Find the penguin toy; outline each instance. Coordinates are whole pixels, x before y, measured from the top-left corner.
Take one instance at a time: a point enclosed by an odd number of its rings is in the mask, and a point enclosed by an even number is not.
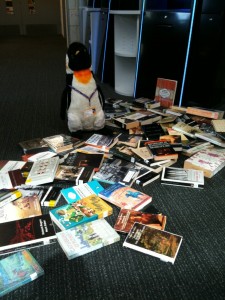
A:
[[[103,128],[105,124],[104,103],[104,96],[99,86],[97,85],[91,70],[91,58],[86,46],[79,42],[74,42],[69,45],[66,55],[66,86],[62,94],[61,103],[61,118],[67,121],[68,128],[71,133],[78,131],[88,131],[99,130]]]

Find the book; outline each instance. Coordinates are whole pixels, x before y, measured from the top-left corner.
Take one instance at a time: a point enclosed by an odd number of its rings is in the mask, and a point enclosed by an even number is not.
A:
[[[40,202],[41,206],[50,207],[55,207],[58,203],[59,200],[61,196],[61,187],[51,186],[46,189],[46,193],[42,196]]]
[[[182,151],[183,147],[182,145],[181,136],[179,135],[161,135],[159,139],[165,141],[169,142],[171,146],[172,146],[174,150],[180,152],[178,151]]]
[[[154,112],[144,110],[144,111],[133,112],[125,114],[123,117],[113,118],[112,119],[115,123],[116,124],[120,126],[120,127],[124,129],[128,129],[144,125],[150,124],[157,121],[161,119],[161,116],[153,113]]]
[[[12,170],[3,172],[2,170],[0,173],[0,189],[6,188],[7,189],[11,189],[16,188],[25,183],[25,178],[24,178],[20,169],[16,169],[18,170]]]
[[[183,237],[179,235],[174,234],[170,232],[161,230],[142,224],[136,222],[132,227],[127,236],[123,244],[123,246],[158,258],[163,261],[168,262],[174,264],[182,242]]]
[[[162,171],[161,180],[162,184],[178,186],[184,187],[199,188],[203,188],[204,186],[204,175],[203,171],[190,168],[186,168],[186,169],[182,168],[168,167],[164,167]]]
[[[72,150],[77,147],[83,144],[83,141],[78,138],[74,137],[64,134],[59,134],[51,136],[50,136],[43,138],[43,141],[48,144],[48,145],[53,151],[57,153],[61,153],[66,151],[68,150]]]
[[[107,119],[111,119],[113,117],[121,116],[130,111],[129,108],[123,107],[118,105],[118,107],[112,106],[114,105],[106,104],[106,102],[104,108],[105,118]]]
[[[50,216],[53,222],[58,226],[60,230],[67,230],[75,226],[98,219],[98,215],[96,214],[95,214],[94,210],[86,206],[81,203],[78,202],[81,200],[79,200],[75,202],[74,203],[62,205],[58,207],[54,208],[49,211]]]
[[[100,191],[104,190],[103,186],[97,181],[96,180],[92,180],[92,181],[76,186],[65,188],[61,190],[61,193],[67,202],[68,203],[72,203],[76,201],[86,197],[90,195],[94,194],[98,195]]]
[[[17,199],[21,197],[22,195],[22,193],[17,189],[0,189],[0,208]]]
[[[83,167],[93,167],[94,169],[94,171],[98,171],[99,169],[102,165],[104,158],[104,153],[100,154],[92,153],[94,154],[79,152],[72,152],[74,153],[69,153],[68,155],[62,163],[61,165],[68,166]]]
[[[118,138],[117,146],[118,145],[126,145],[130,147],[136,148],[138,144],[138,143],[142,138],[142,136],[133,134],[121,133]]]
[[[222,169],[225,165],[225,150],[223,149],[211,148],[213,149],[208,149],[202,150],[196,153],[184,161],[184,168],[186,169],[190,169],[190,168],[203,171],[205,177],[210,178],[212,177]]]
[[[63,231],[57,233],[57,238],[59,243],[66,255],[68,259],[72,259],[91,252],[119,241],[120,237],[118,233],[113,228],[105,219],[97,219],[97,220],[79,225],[73,228]]]
[[[168,108],[174,104],[175,97],[176,93],[177,86],[177,82],[178,81],[169,79],[161,78],[157,78],[155,94],[155,100],[159,102],[162,107],[168,107]]]
[[[98,196],[96,194],[92,194],[77,201],[76,203],[78,203],[89,208],[94,211],[94,213],[98,215],[98,218],[104,218],[109,216],[112,215],[113,211],[112,207],[102,199]]]
[[[151,123],[153,124],[144,125],[143,124],[142,129],[144,133],[145,138],[149,140],[158,140],[160,136],[160,135],[164,135],[165,134],[163,129],[161,125],[157,123]]]
[[[149,150],[148,147],[144,146],[143,147],[133,148],[131,150],[133,153],[147,163],[148,163],[153,159],[153,155],[152,154]]]
[[[148,141],[147,140],[146,145],[152,153],[153,154],[153,158],[155,161],[169,159],[178,159],[178,154],[173,148],[171,144],[166,141],[157,140],[155,141]]]
[[[21,147],[25,155],[26,154],[33,154],[41,152],[48,151],[49,149],[49,147],[47,143],[41,138],[36,138],[32,139],[19,142],[19,146]]]
[[[58,202],[61,196],[61,189],[60,187],[45,185],[36,186],[38,185],[22,185],[22,186],[18,188],[22,195],[30,196],[37,195],[39,198],[41,207],[42,206],[47,206],[54,207]]]
[[[110,160],[105,161],[99,171],[94,174],[93,179],[98,181],[107,183],[112,184],[117,182],[130,186],[132,185],[139,172],[138,168],[135,168],[134,164],[127,162],[124,161],[120,159],[116,159]]]
[[[126,145],[119,145],[116,144],[109,150],[109,154],[113,155],[113,157],[116,157],[133,163],[137,161],[140,161],[140,157],[134,154],[135,153],[131,150],[135,149],[131,147]]]
[[[146,206],[152,201],[152,196],[148,195],[133,188],[124,185],[119,183],[116,183],[106,188],[98,194],[98,196],[107,201],[117,206],[117,207],[130,209],[139,210],[143,209]]]
[[[49,244],[56,241],[56,237],[54,227],[51,218],[49,214],[44,214],[44,215],[27,218],[8,222],[0,223],[0,233],[1,231],[0,240],[0,255],[8,253],[15,252],[23,248],[29,248],[37,247]]]
[[[160,174],[156,173],[153,171],[149,171],[149,172],[145,174],[137,179],[136,179],[135,183],[142,187],[143,187],[148,184],[149,184],[154,181],[158,179],[159,177],[160,179]]]
[[[91,181],[95,172],[93,167],[90,166],[82,167],[71,166],[59,165],[56,172],[55,177],[55,179],[57,182],[62,181],[68,181],[72,183],[73,185],[77,185]]]
[[[38,161],[44,159],[46,159],[56,156],[56,153],[52,151],[42,151],[44,152],[40,152],[35,154],[30,155],[30,153],[28,157],[27,156],[27,161],[29,162],[33,162]]]
[[[0,298],[12,291],[36,279],[44,274],[44,270],[38,262],[30,252],[29,250],[24,249],[8,256],[0,260],[0,272],[1,276],[0,293]]]
[[[23,161],[6,160],[0,160],[0,172],[4,172],[4,173],[15,170],[21,169],[25,164],[25,162]]]
[[[182,146],[182,154],[186,156],[191,156],[199,151],[206,149],[212,148],[215,146],[209,142],[205,142],[200,139],[201,140],[198,139],[190,141],[188,144]]]
[[[195,137],[209,142],[215,145],[225,148],[225,141],[219,137],[211,133],[203,132],[199,133],[195,133]]]
[[[161,214],[153,214],[140,211],[130,210],[132,209],[126,209],[122,208],[119,213],[115,222],[114,227],[115,230],[124,233],[129,233],[134,223],[136,222],[147,225],[148,226],[162,230],[164,230],[165,229],[167,217]]]
[[[175,111],[179,112],[183,114],[186,114],[187,108],[185,107],[180,106],[176,105],[172,105],[171,107],[170,105],[170,109],[174,110]]]
[[[173,129],[176,131],[180,132],[187,136],[192,138],[196,138],[196,133],[202,133],[202,129],[201,131],[198,127],[194,127],[190,125],[183,122],[179,122],[175,124],[172,128]]]
[[[117,136],[112,136],[108,135],[96,134],[97,133],[93,134],[85,141],[85,145],[87,145],[91,146],[96,147],[104,151],[108,152],[109,150],[118,140]]]
[[[213,119],[223,119],[224,113],[224,111],[212,109],[205,108],[199,107],[187,107],[186,113],[188,114],[200,116]]]
[[[61,230],[64,230],[78,225],[82,223],[91,221],[100,218],[104,218],[111,215],[113,211],[112,207],[98,196],[94,194],[88,196],[74,202],[74,203],[63,205],[54,209],[50,210],[50,215],[52,219]]]
[[[189,143],[189,139],[182,133],[173,129],[172,127],[167,127],[166,129],[169,135],[180,135],[181,137],[181,139],[182,145],[187,144]],[[173,126],[176,124],[171,125]]]
[[[225,131],[225,119],[221,119],[223,120],[211,120],[211,123],[213,127],[216,132],[220,132],[224,133]]]
[[[19,199],[12,201],[0,208],[0,223],[21,219],[42,215],[42,213],[39,196],[36,194],[31,194],[29,193],[25,190],[20,190],[20,191],[22,195]]]
[[[47,159],[45,159],[38,161],[34,162],[32,167],[25,182],[26,185],[39,185],[41,184],[53,182],[55,177],[59,162],[59,158],[58,156]]]

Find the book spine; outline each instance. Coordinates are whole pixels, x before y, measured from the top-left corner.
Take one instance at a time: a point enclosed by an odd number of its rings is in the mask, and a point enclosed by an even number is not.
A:
[[[187,111],[187,114],[199,115],[200,116],[208,118],[216,119],[220,119],[221,117],[221,116],[220,112],[205,110],[195,108],[191,107],[188,107],[186,113]]]

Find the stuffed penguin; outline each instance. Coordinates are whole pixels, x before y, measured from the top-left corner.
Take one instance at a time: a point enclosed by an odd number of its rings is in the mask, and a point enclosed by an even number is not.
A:
[[[99,86],[98,87],[91,71],[91,59],[88,50],[82,43],[74,42],[68,48],[66,56],[66,87],[63,92],[61,102],[61,118],[63,119],[67,118],[69,132],[75,132],[81,130],[89,131],[102,129],[105,124],[105,115],[103,110],[104,98]]]

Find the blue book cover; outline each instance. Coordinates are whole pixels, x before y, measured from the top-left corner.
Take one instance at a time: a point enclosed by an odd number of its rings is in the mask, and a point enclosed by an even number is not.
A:
[[[129,209],[140,210],[147,206],[152,200],[152,196],[149,195],[130,187],[119,183],[115,183],[105,189],[101,192],[99,193],[99,197],[117,206],[117,207]]]
[[[67,204],[63,205],[59,207],[53,209],[49,212],[53,222],[62,230],[66,230],[74,227],[78,225],[92,221],[98,219],[98,216],[93,209],[87,206],[83,205],[83,203],[77,202],[73,202],[75,203]]]
[[[32,281],[44,274],[44,270],[42,268],[29,251],[30,250],[23,250],[10,255],[5,258],[0,260],[0,297],[1,297],[23,285]]]
[[[94,194],[98,195],[98,193],[105,189],[103,187],[98,181],[95,180],[92,180],[92,181],[72,187],[66,188],[61,190],[61,193],[67,202],[68,203],[73,203],[92,194]]]

